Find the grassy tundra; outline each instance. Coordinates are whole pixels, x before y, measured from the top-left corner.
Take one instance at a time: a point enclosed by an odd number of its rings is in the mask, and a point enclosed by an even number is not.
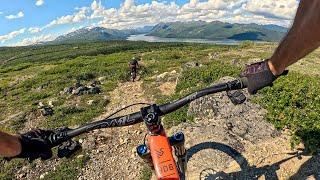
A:
[[[128,62],[134,55],[142,56],[143,64],[140,73],[144,82],[144,87],[150,90],[158,102],[162,102],[179,97],[194,90],[203,88],[223,76],[237,76],[246,63],[269,57],[275,48],[275,44],[255,44],[247,42],[237,46],[226,46],[195,44],[169,43],[154,43],[115,41],[80,44],[37,46],[9,48],[0,48],[0,129],[12,132],[21,132],[30,127],[39,128],[55,128],[63,126],[76,126],[90,121],[103,112],[104,108],[108,103],[108,93],[116,87],[119,81],[127,81],[129,77]],[[256,97],[256,101],[268,110],[266,120],[270,121],[279,129],[287,128],[291,131],[293,136],[292,141],[293,145],[303,141],[311,151],[315,151],[320,144],[320,51],[316,51],[297,64],[290,68],[291,72],[288,77],[279,79],[272,88],[267,88],[262,91],[261,95]],[[59,94],[66,87],[71,86],[79,79],[83,84],[87,84],[103,76],[102,94],[94,95],[73,96]],[[155,86],[151,77],[174,70],[181,74],[174,94],[169,96],[161,95]],[[79,167],[83,166],[87,157],[71,161],[67,161],[52,172],[52,177],[65,177],[67,173],[69,178],[74,179],[77,175]],[[14,160],[9,163],[0,161],[0,179],[11,179],[16,169],[23,166],[25,162],[21,160]],[[47,117],[43,117],[39,114],[37,106],[39,102],[47,104],[51,101],[54,105],[54,115]],[[181,120],[187,120],[192,121],[192,117],[185,118],[187,107],[169,115],[171,120],[177,122],[166,122],[167,124],[176,123]],[[181,72],[181,67],[188,62],[197,62],[203,66],[195,69],[189,68]],[[93,100],[94,104],[88,104],[88,100]]]

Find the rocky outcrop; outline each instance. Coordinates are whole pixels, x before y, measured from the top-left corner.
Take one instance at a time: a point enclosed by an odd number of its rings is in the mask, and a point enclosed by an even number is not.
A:
[[[233,104],[228,97],[226,92],[216,94],[203,97],[191,103],[188,110],[188,115],[195,117],[195,123],[184,123],[172,128],[171,132],[183,131],[186,135],[186,146],[188,150],[188,171],[190,179],[199,179],[201,174],[207,170],[221,171],[227,168],[231,162],[235,161],[242,167],[248,165],[246,160],[241,155],[241,153],[245,152],[248,145],[257,144],[271,138],[278,136],[279,132],[269,123],[264,120],[264,115],[266,114],[266,110],[251,101],[250,96],[245,92],[248,98],[248,100],[242,104],[238,105]],[[217,82],[223,82],[233,79],[229,77],[224,77]]]

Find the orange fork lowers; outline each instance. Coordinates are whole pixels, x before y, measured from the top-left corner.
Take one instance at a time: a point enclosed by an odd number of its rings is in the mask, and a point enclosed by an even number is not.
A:
[[[158,135],[152,135],[148,136],[148,142],[153,163],[156,174],[158,180],[179,180],[179,174],[172,152],[172,148],[171,146],[164,130],[162,130],[162,132]]]

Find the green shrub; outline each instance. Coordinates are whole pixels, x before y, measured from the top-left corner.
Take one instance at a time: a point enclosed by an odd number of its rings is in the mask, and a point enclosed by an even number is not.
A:
[[[278,129],[288,128],[293,131],[295,136],[293,144],[296,144],[303,141],[309,150],[315,151],[317,147],[320,147],[320,99],[320,86],[319,77],[313,77],[291,72],[287,77],[279,79],[272,88],[267,88],[262,91],[263,95],[262,97],[258,98],[258,102],[264,106],[268,111],[267,120],[273,123]]]

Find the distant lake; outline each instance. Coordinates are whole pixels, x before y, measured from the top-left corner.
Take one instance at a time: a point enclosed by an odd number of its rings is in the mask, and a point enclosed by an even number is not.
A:
[[[242,41],[231,40],[227,39],[225,40],[221,40],[217,41],[205,39],[194,39],[176,38],[165,38],[153,36],[148,36],[145,34],[140,34],[138,35],[132,35],[127,38],[127,40],[132,41],[137,41],[156,42],[179,42],[198,43],[214,44],[223,45],[237,45]]]

